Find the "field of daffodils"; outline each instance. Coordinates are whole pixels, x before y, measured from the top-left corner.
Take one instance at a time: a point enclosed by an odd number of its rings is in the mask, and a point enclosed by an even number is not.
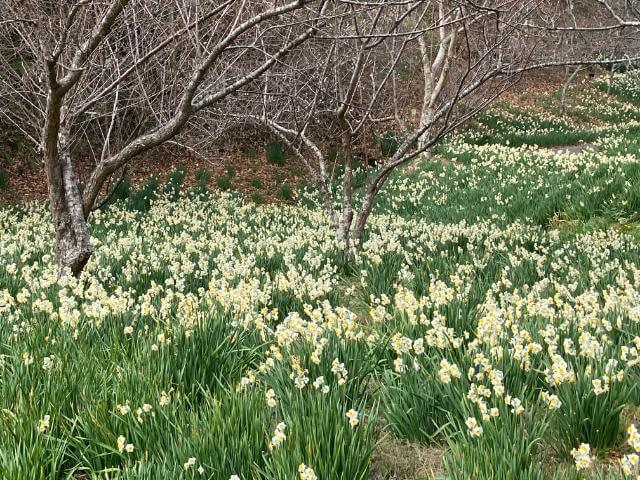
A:
[[[362,246],[345,256],[334,238],[330,222],[311,192],[300,192],[297,205],[257,205],[236,195],[158,195],[141,211],[120,200],[90,219],[96,252],[81,278],[58,280],[52,246],[53,231],[46,204],[0,210],[0,478],[4,480],[175,479],[249,480],[486,479],[514,480],[639,479],[640,412],[640,95],[634,75],[621,75],[606,96],[603,84],[577,87],[570,117],[560,118],[550,110],[499,105],[481,118],[479,129],[449,138],[428,158],[395,176],[384,189]],[[439,453],[433,471],[399,472],[379,455],[382,444],[404,457],[422,449]],[[539,147],[565,137],[588,144],[580,154]],[[584,128],[587,115],[594,125]]]

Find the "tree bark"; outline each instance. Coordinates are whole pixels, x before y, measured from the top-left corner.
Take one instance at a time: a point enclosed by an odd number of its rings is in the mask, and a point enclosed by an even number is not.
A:
[[[68,129],[61,124],[62,96],[52,89],[47,100],[47,114],[43,135],[44,142],[43,146],[45,166],[48,182],[50,206],[55,230],[55,247],[58,264],[59,277],[69,273],[77,277],[82,271],[89,259],[93,251],[85,217],[82,206],[82,200],[71,160]]]
[[[348,124],[341,118],[342,128],[342,153],[344,156],[344,172],[342,184],[343,188],[342,213],[337,232],[337,239],[342,245],[345,252],[349,251],[351,244],[351,227],[353,219],[353,209],[352,205],[353,197],[353,162],[352,139]]]
[[[566,65],[565,70],[565,80],[561,91],[560,106],[560,116],[563,117],[565,116],[566,106],[566,96],[568,89],[570,85],[577,75],[582,69],[582,66],[577,66],[573,72],[570,71],[571,67]]]
[[[434,112],[432,106],[432,98],[434,86],[432,67],[426,43],[423,37],[421,35],[418,39],[421,57],[423,78],[423,97],[420,118],[419,128],[432,124]],[[418,142],[418,146],[422,149],[429,141],[429,130],[426,130],[424,134],[419,137]]]
[[[392,170],[393,169],[385,169],[382,174],[370,185],[363,199],[363,202],[356,219],[352,237],[355,244],[360,244],[363,239],[366,225],[375,204],[376,197],[381,188],[386,181]]]

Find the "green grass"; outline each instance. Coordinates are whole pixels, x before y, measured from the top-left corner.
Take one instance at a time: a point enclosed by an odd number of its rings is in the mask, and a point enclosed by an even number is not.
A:
[[[283,200],[287,201],[291,201],[294,197],[294,193],[293,188],[289,185],[285,183],[280,186],[278,192],[278,197]]]
[[[156,198],[160,186],[160,182],[158,178],[152,175],[142,187],[129,195],[128,200],[128,205],[130,209],[141,211],[147,211],[151,206],[152,201]]]
[[[223,191],[232,189],[232,178],[228,175],[222,175],[218,177],[217,176],[216,183],[217,187]]]
[[[396,132],[388,131],[382,134],[378,141],[379,141],[380,153],[385,157],[389,158],[393,156],[399,148],[399,141]]]
[[[179,196],[182,190],[185,177],[187,173],[183,165],[178,165],[169,175],[163,189],[168,198],[175,201]]]
[[[286,154],[284,145],[280,141],[276,140],[271,140],[267,147],[266,154],[267,161],[275,165],[279,166],[283,166],[285,162],[286,158]]]
[[[241,151],[246,157],[250,159],[253,159],[257,158],[258,154],[255,148],[250,146],[244,146]]]
[[[251,198],[254,203],[259,204],[264,203],[264,199],[263,195],[259,192],[254,192],[251,194]]]
[[[197,184],[205,186],[210,182],[212,175],[212,174],[209,170],[205,169],[200,169],[196,172],[195,176]]]
[[[258,177],[252,177],[250,181],[250,185],[255,188],[257,189],[261,189],[263,185],[262,182],[262,180]]]

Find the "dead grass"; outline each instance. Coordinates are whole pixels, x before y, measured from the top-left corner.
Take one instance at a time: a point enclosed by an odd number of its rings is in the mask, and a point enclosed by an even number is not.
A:
[[[577,225],[577,222],[569,217],[566,212],[556,212],[549,221],[549,225],[551,229],[556,230],[568,230],[575,229]]]
[[[428,480],[444,478],[447,474],[443,466],[443,458],[447,448],[440,445],[427,445],[398,439],[388,436],[383,439],[374,452],[371,480]]]

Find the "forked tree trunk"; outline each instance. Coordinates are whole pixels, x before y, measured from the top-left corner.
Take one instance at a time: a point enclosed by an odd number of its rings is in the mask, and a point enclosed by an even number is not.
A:
[[[55,247],[58,264],[58,271],[60,276],[70,273],[75,276],[79,276],[89,259],[93,251],[85,217],[83,212],[82,199],[71,160],[69,138],[66,128],[61,123],[62,97],[55,92],[50,92],[47,104],[47,116],[44,128],[44,158],[48,184],[50,205],[55,231]]]

